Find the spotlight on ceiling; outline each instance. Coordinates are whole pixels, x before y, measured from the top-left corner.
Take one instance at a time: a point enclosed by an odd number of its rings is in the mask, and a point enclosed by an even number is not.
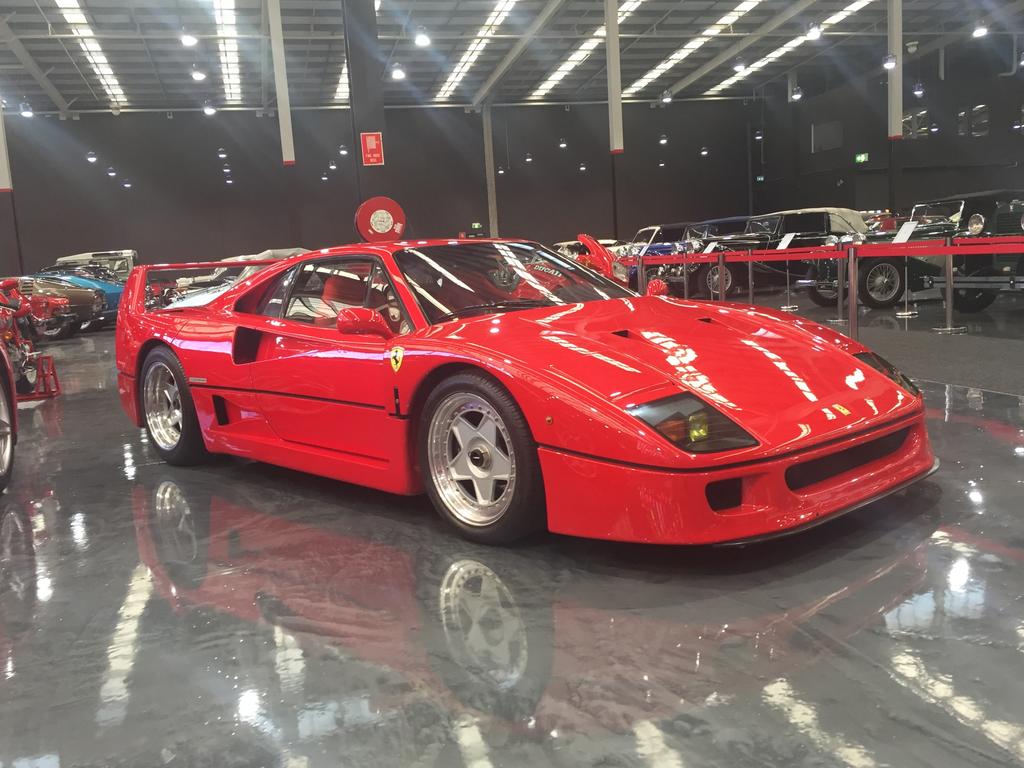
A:
[[[123,179],[122,185],[125,189],[129,189],[133,186],[132,185],[131,181],[127,179]]]
[[[505,171],[504,167],[502,166],[498,166],[497,171],[498,175],[504,175]]]
[[[419,27],[416,32],[414,42],[417,47],[428,47],[431,43],[431,39],[423,27]]]
[[[225,183],[228,185],[233,185],[234,182],[232,178],[230,177],[229,177],[225,179]]]
[[[662,168],[666,166],[666,165],[665,161],[659,161],[658,166],[658,167]]]
[[[207,116],[211,116],[215,115],[217,111],[215,107],[208,101],[203,104],[202,112]]]
[[[400,64],[396,62],[392,67],[391,72],[391,79],[396,80],[403,80],[406,78],[406,74],[404,70]]]
[[[21,116],[27,118],[31,118],[34,114],[33,110],[31,106],[28,102],[22,102],[19,106],[19,111]]]
[[[112,178],[116,176],[116,170],[112,167],[108,167],[105,173],[109,176],[107,177],[112,177]]]
[[[940,129],[938,124],[933,122],[930,126],[929,129],[930,133],[934,134],[938,133]]]
[[[97,163],[97,154],[93,151],[88,151],[86,157],[87,161],[92,164]]]
[[[668,138],[666,134],[662,134],[658,139],[658,143],[661,145],[666,145],[668,142]]]
[[[337,164],[334,160],[330,160],[328,165],[328,169],[331,171],[337,170]]]
[[[558,143],[558,147],[562,149],[564,149],[567,147],[567,143],[565,138],[560,138]]]
[[[220,159],[226,159],[228,155],[227,154],[226,150],[222,147],[217,149],[217,157]]]
[[[666,104],[671,102],[673,97],[670,91],[667,90],[662,93],[661,98],[662,103],[666,103]]]
[[[803,96],[803,92],[801,86],[794,86],[791,92],[791,101],[797,101],[801,100]]]
[[[225,174],[230,174],[231,170],[230,166],[226,163],[222,166],[222,172]]]
[[[207,76],[205,72],[201,70],[194,66],[191,71],[191,77],[194,81],[199,82],[204,81]]]
[[[914,96],[918,98],[922,98],[925,92],[924,87],[922,83],[918,82],[913,87],[912,92]]]
[[[736,73],[740,73],[744,72],[747,68],[747,66],[743,59],[737,59],[733,66],[733,68]]]
[[[581,162],[578,167],[579,172],[585,172],[587,171],[587,167],[585,163]]]
[[[705,157],[709,155],[709,151],[707,147],[705,146],[700,148],[700,156]]]
[[[988,29],[984,22],[978,22],[972,32],[972,37],[977,38],[985,37],[988,33]]]
[[[821,38],[822,34],[822,29],[820,25],[816,24],[811,24],[806,33],[807,39],[812,40],[817,40]]]
[[[349,151],[346,145],[340,145],[339,148],[339,155],[343,156],[347,156],[349,152]]]
[[[323,174],[321,177],[321,181],[323,182],[327,182],[328,181],[328,177],[327,174]]]
[[[897,62],[897,57],[893,54],[887,54],[883,61],[883,68],[887,70],[891,70],[895,69]]]
[[[754,133],[753,137],[755,141],[762,141],[764,137],[763,131],[761,129],[757,129]]]
[[[181,44],[185,47],[193,47],[197,45],[198,41],[197,37],[187,32],[183,32],[180,37]]]
[[[530,153],[526,153],[524,158],[524,162],[528,163],[532,163],[533,162],[533,158],[531,154]]]

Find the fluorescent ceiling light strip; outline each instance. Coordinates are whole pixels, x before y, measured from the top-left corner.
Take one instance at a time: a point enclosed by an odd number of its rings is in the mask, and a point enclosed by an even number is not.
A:
[[[763,0],[744,0],[729,13],[722,17],[714,24],[708,27],[698,36],[692,39],[647,73],[623,91],[623,97],[631,97],[648,86],[663,75],[672,69],[680,62],[737,21],[760,4]]]
[[[213,0],[214,16],[218,38],[218,45],[225,102],[229,104],[242,102],[241,83],[235,7],[235,0]]]
[[[337,101],[347,102],[349,99],[350,91],[347,60],[343,65],[337,88],[335,93],[334,98]]]
[[[790,40],[750,65],[746,69],[731,76],[717,85],[706,91],[704,95],[715,95],[729,88],[778,59],[804,44],[808,39],[806,35],[801,35]],[[845,20],[870,4],[874,0],[858,0],[829,17],[820,24],[823,31],[832,26]]]
[[[85,57],[113,106],[121,106],[127,103],[127,99],[90,25],[77,0],[55,0],[64,19],[71,27],[72,32],[77,39]]]
[[[494,9],[476,35],[434,98],[437,101],[444,101],[450,98],[466,74],[486,47],[490,38],[497,30],[504,21],[515,4],[517,0],[497,0]]]
[[[595,48],[602,43],[606,35],[606,25],[601,25],[591,36],[578,46],[558,68],[539,86],[527,98],[534,99],[543,98],[571,72],[580,64],[587,59]],[[621,25],[645,0],[627,0],[618,7],[618,20]]]

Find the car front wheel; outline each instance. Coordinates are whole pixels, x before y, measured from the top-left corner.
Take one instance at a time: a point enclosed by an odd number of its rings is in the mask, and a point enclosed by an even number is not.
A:
[[[545,521],[542,479],[536,448],[524,417],[508,392],[495,381],[482,374],[464,373],[447,378],[430,394],[423,408],[420,425],[419,461],[426,489],[439,514],[466,538],[486,544],[505,544],[529,535],[542,527]]]
[[[866,306],[877,309],[883,309],[890,308],[898,304],[906,288],[904,277],[904,266],[900,261],[893,259],[881,259],[868,261],[861,265],[859,272],[859,283],[858,288],[861,300]]]
[[[202,463],[208,456],[198,422],[192,397],[180,362],[171,350],[165,347],[156,347],[147,356],[142,370],[140,399],[150,442],[161,457],[170,464],[186,466]]]

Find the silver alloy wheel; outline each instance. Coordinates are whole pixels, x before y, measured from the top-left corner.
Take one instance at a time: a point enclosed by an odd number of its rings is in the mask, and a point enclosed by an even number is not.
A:
[[[14,438],[10,408],[7,397],[0,390],[0,475],[6,474],[10,468],[13,455],[13,446]]]
[[[487,526],[497,521],[506,512],[512,501],[516,479],[516,459],[509,430],[495,408],[481,396],[466,391],[448,395],[436,408],[431,418],[427,439],[430,478],[447,510],[461,522],[474,527]]]
[[[178,444],[181,438],[182,426],[182,407],[180,393],[172,371],[164,362],[155,362],[147,371],[143,387],[143,402],[147,425],[154,440],[161,449],[168,451],[173,450]]]
[[[725,294],[728,295],[732,288],[733,280],[732,272],[727,268],[721,271],[718,265],[714,265],[707,270],[706,277],[706,286],[711,296],[717,296],[719,292],[719,272],[724,270],[725,278]]]
[[[439,588],[440,619],[448,647],[454,660],[464,668],[481,672],[503,689],[515,686],[526,673],[528,658],[528,641],[525,623],[512,594],[495,572],[478,561],[466,558],[451,565],[442,579]]]
[[[886,302],[895,298],[899,290],[901,280],[898,269],[892,264],[884,262],[872,266],[869,270],[865,280],[868,291],[872,298],[879,302]]]

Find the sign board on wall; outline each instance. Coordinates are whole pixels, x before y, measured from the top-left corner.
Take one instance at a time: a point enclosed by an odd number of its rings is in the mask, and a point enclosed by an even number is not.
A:
[[[855,154],[854,160],[855,164],[863,164],[869,162],[870,156],[868,152],[864,152]]]
[[[384,166],[384,152],[381,132],[365,132],[360,134],[362,161],[363,166]]]

